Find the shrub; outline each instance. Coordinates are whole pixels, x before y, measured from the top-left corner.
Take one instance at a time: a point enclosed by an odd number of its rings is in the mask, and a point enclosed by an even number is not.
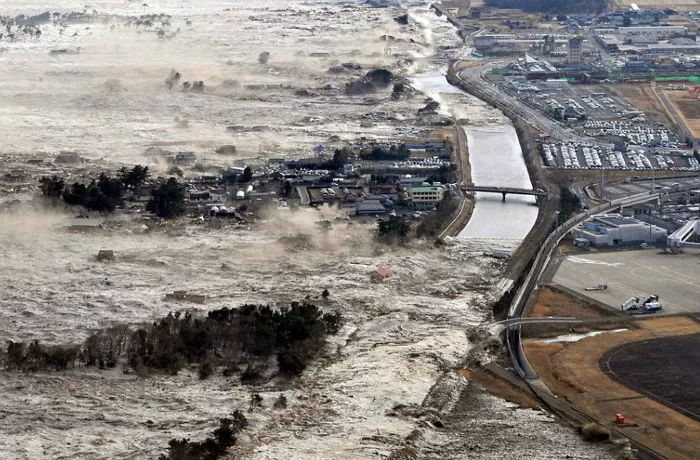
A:
[[[223,418],[219,419],[219,427],[213,431],[211,436],[202,441],[197,442],[186,439],[172,439],[169,443],[168,453],[160,456],[158,460],[201,460],[199,459],[213,460],[217,459],[225,455],[228,449],[237,443],[237,436],[243,428],[247,427],[247,420],[240,411],[235,411],[233,419]]]
[[[44,196],[51,198],[61,198],[63,191],[65,187],[65,183],[63,179],[58,177],[54,175],[50,177],[44,177],[40,179],[40,187],[42,192]]]
[[[588,441],[597,442],[608,440],[610,437],[610,431],[606,428],[594,422],[590,422],[583,425],[578,429],[584,439]]]
[[[273,407],[276,409],[283,409],[287,408],[287,406],[288,402],[286,397],[284,394],[280,394],[278,398],[274,401]]]
[[[199,367],[199,376],[200,380],[204,380],[211,376],[214,372],[214,368],[213,363],[209,360],[205,360],[207,361],[202,362]]]

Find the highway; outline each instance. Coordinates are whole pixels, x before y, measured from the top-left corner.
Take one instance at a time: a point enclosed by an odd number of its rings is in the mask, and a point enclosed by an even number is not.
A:
[[[491,66],[488,64],[481,66],[466,68],[455,73],[455,77],[459,80],[475,95],[503,110],[507,110],[541,132],[563,141],[593,145],[608,146],[608,144],[589,137],[581,136],[548,117],[536,109],[531,107],[497,87],[483,78],[483,73],[489,70]]]
[[[642,193],[599,205],[566,221],[547,237],[536,257],[524,281],[520,286],[513,299],[508,312],[507,319],[522,319],[526,304],[532,292],[539,282],[542,275],[548,265],[554,250],[562,239],[575,227],[594,215],[605,213],[620,207],[633,205],[660,199],[660,194],[654,194]],[[506,342],[514,369],[524,380],[539,380],[538,375],[531,366],[523,350],[521,338],[521,324],[516,324],[507,328],[506,335]]]

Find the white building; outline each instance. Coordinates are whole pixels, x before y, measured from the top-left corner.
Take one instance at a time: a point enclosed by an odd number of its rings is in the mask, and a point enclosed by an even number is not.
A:
[[[613,247],[641,245],[643,243],[651,244],[655,243],[660,239],[666,237],[667,231],[660,227],[631,218],[624,217],[618,214],[609,214],[595,217],[573,230],[573,239],[585,239],[590,241],[591,245],[597,247]]]
[[[435,206],[443,200],[445,196],[445,187],[441,185],[433,185],[429,186],[415,186],[407,188],[407,201],[413,206],[419,208],[427,208]]]

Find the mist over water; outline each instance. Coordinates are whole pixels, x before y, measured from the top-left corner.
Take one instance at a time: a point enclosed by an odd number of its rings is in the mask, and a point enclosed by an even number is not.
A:
[[[347,9],[330,2],[293,0],[233,1],[211,0],[196,2],[182,0],[138,2],[97,0],[87,7],[91,20],[41,25],[41,39],[0,40],[0,101],[0,135],[3,139],[0,152],[21,155],[52,155],[61,150],[75,150],[86,158],[128,163],[153,161],[143,156],[144,150],[153,145],[193,151],[204,158],[219,144],[236,144],[239,154],[238,159],[310,154],[310,149],[336,135],[347,141],[366,134],[388,138],[400,135],[402,127],[388,126],[362,127],[356,117],[370,109],[359,103],[347,104],[341,88],[353,75],[328,75],[328,68],[343,62],[354,62],[368,68],[395,62],[380,35],[395,32],[398,27],[378,9],[357,8],[358,2],[349,2]],[[1,2],[0,15],[40,14],[47,10],[60,12],[83,11],[84,2],[64,1],[47,5],[42,2],[10,0]],[[182,81],[203,81],[206,89],[202,94],[166,89],[163,82],[172,68],[182,73]],[[140,15],[161,14],[150,27],[135,24]],[[260,64],[257,57],[265,50],[272,54],[268,63]],[[293,95],[300,88],[313,93],[303,98]],[[242,126],[242,130],[227,130],[227,126]],[[50,54],[59,50],[68,50],[67,54]]]

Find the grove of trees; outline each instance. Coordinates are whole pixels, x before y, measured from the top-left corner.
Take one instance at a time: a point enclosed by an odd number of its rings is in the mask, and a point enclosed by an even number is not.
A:
[[[164,219],[169,219],[177,217],[181,215],[186,211],[185,200],[185,192],[184,188],[176,179],[171,177],[165,184],[153,191],[153,196],[147,204],[146,209],[151,212]]]
[[[229,447],[233,446],[238,442],[237,435],[249,424],[247,419],[240,410],[235,410],[231,418],[221,418],[219,421],[219,427],[213,431],[212,435],[201,441],[191,441],[188,439],[172,439],[169,443],[168,453],[159,456],[159,460],[215,460],[224,456]]]
[[[97,179],[93,179],[87,184],[76,182],[70,185],[66,184],[63,178],[56,176],[40,178],[40,188],[44,196],[53,200],[61,200],[71,206],[81,206],[89,210],[108,213],[112,212],[123,203],[123,196],[126,190],[136,188],[145,182],[149,176],[148,167],[137,165],[131,169],[123,168],[119,171],[119,177],[113,178],[102,172]]]
[[[159,320],[142,327],[120,325],[96,331],[80,345],[43,345],[36,341],[29,344],[18,342],[9,342],[4,358],[7,369],[21,371],[62,370],[77,364],[102,368],[112,368],[122,361],[141,375],[154,371],[176,374],[186,365],[200,364],[200,378],[207,378],[220,366],[229,374],[246,365],[242,379],[254,380],[270,363],[270,358],[276,359],[278,374],[291,376],[300,374],[312,359],[320,353],[327,335],[337,333],[341,324],[340,313],[325,313],[309,302],[292,302],[289,307],[275,308],[265,305],[245,305],[235,309],[224,308],[210,311],[205,318],[188,313],[171,313]]]
[[[395,244],[404,244],[408,241],[411,230],[411,226],[406,218],[397,216],[390,216],[388,220],[379,221],[376,235],[378,240],[384,243]]]

